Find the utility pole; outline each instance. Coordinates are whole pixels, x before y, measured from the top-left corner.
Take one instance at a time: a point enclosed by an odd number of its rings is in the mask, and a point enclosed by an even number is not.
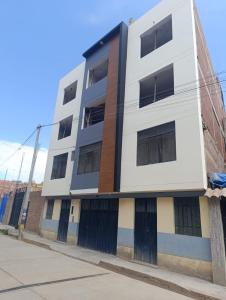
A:
[[[38,125],[36,129],[36,137],[33,155],[31,166],[28,183],[24,198],[23,200],[22,207],[20,214],[19,223],[19,239],[23,238],[22,237],[23,230],[25,225],[27,211],[30,193],[31,192],[33,176],[34,172],[37,155],[39,146],[39,139],[41,127],[41,125]]]
[[[7,168],[5,173],[4,180],[5,181],[7,176],[8,170],[8,168]]]

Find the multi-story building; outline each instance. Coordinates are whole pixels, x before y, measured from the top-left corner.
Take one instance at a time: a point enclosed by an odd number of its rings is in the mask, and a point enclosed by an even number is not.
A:
[[[220,172],[224,170],[225,141],[224,134],[224,106],[220,83],[213,69],[196,9],[193,0],[164,0],[139,19],[132,22],[128,25],[121,23],[112,30],[83,54],[85,61],[60,81],[53,126],[43,190],[46,201],[42,223],[42,235],[54,239],[76,243],[81,246],[168,267],[207,278],[213,278],[213,261],[211,251],[211,227],[208,216],[210,212],[208,200],[204,195],[208,185],[207,172]]]

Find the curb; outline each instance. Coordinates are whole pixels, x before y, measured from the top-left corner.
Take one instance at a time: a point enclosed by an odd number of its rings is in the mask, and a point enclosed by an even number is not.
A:
[[[49,245],[26,238],[21,241],[27,242],[26,243],[35,245],[46,249],[66,256],[74,259],[100,267],[105,269],[128,277],[136,280],[144,282],[151,285],[157,286],[164,289],[192,298],[196,300],[222,300],[222,298],[211,296],[189,289],[177,284],[167,280],[157,277],[152,276],[144,273],[120,266],[101,260],[99,263],[93,263],[87,260],[75,257],[62,252],[56,250],[52,248]]]
[[[193,290],[188,289],[182,286],[166,280],[161,278],[154,277],[150,275],[146,274],[123,267],[112,264],[104,261],[100,261],[98,265],[110,271],[121,274],[134,279],[145,282],[145,283],[157,286],[161,288],[166,289],[191,298],[198,300],[222,300],[222,299],[211,296],[204,294],[202,294]]]
[[[22,241],[26,242],[26,243],[34,245],[40,247],[50,250],[52,250],[50,246],[43,243],[32,240],[25,238],[23,238]]]

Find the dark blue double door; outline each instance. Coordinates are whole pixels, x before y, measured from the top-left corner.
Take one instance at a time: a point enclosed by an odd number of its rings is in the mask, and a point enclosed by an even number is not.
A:
[[[157,205],[156,198],[147,199],[135,199],[135,232],[134,251],[134,255],[135,259],[153,264],[157,264]]]
[[[117,238],[118,216],[118,199],[83,199],[81,202],[81,209],[78,240],[78,245],[84,247],[112,254],[116,254],[117,246]]]

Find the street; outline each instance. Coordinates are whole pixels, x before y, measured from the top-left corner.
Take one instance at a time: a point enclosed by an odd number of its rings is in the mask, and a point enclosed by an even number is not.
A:
[[[99,299],[129,299],[174,300],[181,300],[192,299],[175,293],[117,274],[91,264],[74,259],[55,252],[19,241],[0,234],[0,298],[5,300],[22,299],[36,300],[43,299]]]

